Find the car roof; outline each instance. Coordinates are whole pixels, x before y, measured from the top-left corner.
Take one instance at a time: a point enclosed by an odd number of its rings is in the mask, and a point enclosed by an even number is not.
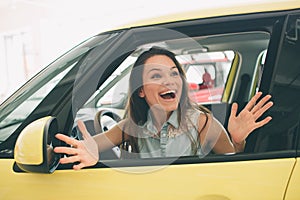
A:
[[[228,1],[220,0],[200,0],[199,3],[203,4],[203,8],[195,10],[162,16],[157,17],[139,21],[119,27],[118,29],[123,29],[142,26],[147,26],[157,24],[162,24],[164,23],[182,21],[196,19],[235,15],[243,14],[258,13],[277,11],[291,10],[300,8],[300,0],[254,0],[250,1],[232,0]],[[226,2],[226,4],[223,3]]]

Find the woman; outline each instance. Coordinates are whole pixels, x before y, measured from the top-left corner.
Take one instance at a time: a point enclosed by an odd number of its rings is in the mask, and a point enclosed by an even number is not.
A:
[[[129,98],[126,117],[114,127],[102,134],[91,137],[84,126],[83,122],[79,121],[78,126],[83,135],[84,140],[78,141],[62,134],[58,134],[55,136],[73,147],[56,147],[54,152],[67,154],[71,156],[61,158],[60,163],[67,163],[80,162],[72,168],[79,169],[96,164],[99,159],[99,151],[103,151],[116,145],[126,146],[126,150],[133,153],[138,153],[138,156],[143,158],[152,157],[181,156],[194,155],[205,155],[211,151],[220,154],[240,152],[244,150],[245,140],[252,131],[268,123],[272,117],[268,117],[258,122],[256,121],[262,114],[270,108],[273,104],[270,100],[271,96],[267,95],[256,104],[262,93],[260,92],[255,95],[241,112],[237,115],[238,104],[233,104],[228,124],[229,137],[226,131],[218,121],[204,107],[193,105],[188,98],[188,88],[184,72],[180,65],[176,59],[174,54],[166,50],[158,48],[152,48],[141,54],[135,63],[130,76],[129,85]]]

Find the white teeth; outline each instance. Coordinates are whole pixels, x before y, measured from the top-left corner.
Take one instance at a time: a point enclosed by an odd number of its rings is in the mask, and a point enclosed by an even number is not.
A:
[[[176,96],[176,91],[174,90],[170,90],[162,93],[160,93],[160,96],[164,99],[174,99]]]
[[[171,90],[164,92],[159,95],[165,95],[171,93],[176,93],[176,91],[174,90]]]

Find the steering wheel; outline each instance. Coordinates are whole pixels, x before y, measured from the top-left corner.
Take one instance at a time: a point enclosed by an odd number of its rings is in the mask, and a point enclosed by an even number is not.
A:
[[[97,112],[94,119],[94,126],[96,133],[102,133],[108,130],[120,121],[121,121],[121,117],[119,115],[112,111],[108,110],[101,110]],[[105,160],[118,159],[120,158],[121,154],[120,148],[117,146],[100,153],[100,157]]]

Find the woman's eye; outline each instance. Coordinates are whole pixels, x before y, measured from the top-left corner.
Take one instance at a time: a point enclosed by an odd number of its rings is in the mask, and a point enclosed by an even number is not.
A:
[[[179,72],[175,71],[172,71],[171,74],[171,76],[179,76]]]
[[[151,79],[157,79],[161,78],[161,75],[159,74],[153,74],[151,77]]]

